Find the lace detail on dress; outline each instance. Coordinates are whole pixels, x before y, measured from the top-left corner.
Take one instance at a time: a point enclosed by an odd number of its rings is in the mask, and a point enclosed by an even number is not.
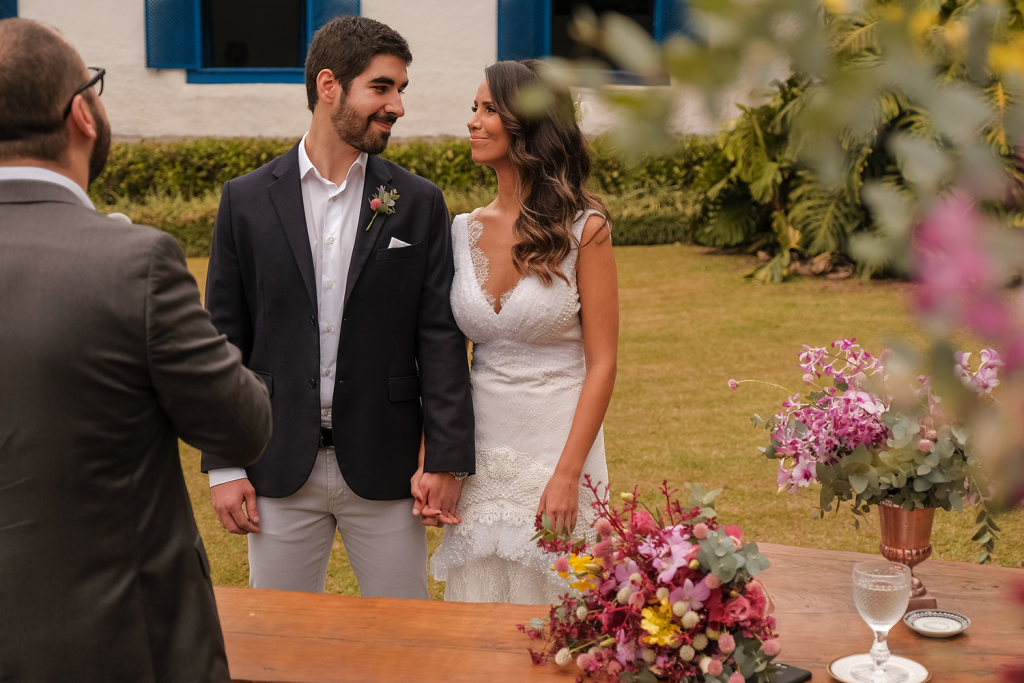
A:
[[[477,282],[491,310],[495,310],[498,300],[484,286],[489,279],[489,260],[478,244],[483,232],[483,225],[475,216],[482,209],[478,208],[471,213],[467,219],[468,239],[471,259]],[[500,297],[500,307],[496,313],[503,309],[518,286],[518,281],[516,285],[502,293]]]
[[[445,599],[494,602],[550,603],[570,589],[550,568],[555,559],[532,542],[538,503],[565,447],[586,373],[579,296],[575,279],[576,249],[560,264],[570,282],[557,278],[548,286],[532,275],[522,278],[512,290],[503,294],[499,316],[483,287],[489,277],[487,257],[477,246],[484,227],[475,219],[478,211],[457,216],[452,226],[455,274],[451,296],[452,311],[460,328],[474,344],[471,380],[476,427],[476,474],[465,480],[458,508],[463,523],[446,527],[441,544],[431,560],[431,573],[446,584]],[[591,542],[596,541],[594,494],[580,487],[575,534]],[[582,469],[596,483],[608,484],[602,431],[598,433]],[[572,229],[578,239],[589,213],[581,213]]]

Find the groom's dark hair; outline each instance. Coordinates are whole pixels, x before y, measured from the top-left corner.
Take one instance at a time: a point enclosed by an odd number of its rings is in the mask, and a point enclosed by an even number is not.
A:
[[[407,42],[397,31],[382,23],[366,17],[345,15],[337,18],[326,24],[315,33],[308,51],[305,68],[308,108],[312,113],[318,101],[317,76],[323,69],[330,69],[347,95],[354,78],[364,71],[375,57],[382,55],[394,56],[404,60],[408,66],[412,61],[412,55]]]
[[[82,67],[75,49],[53,29],[38,22],[22,18],[0,20],[0,161],[23,158],[61,163],[66,156],[70,139],[66,123],[61,118],[62,110],[83,78]]]

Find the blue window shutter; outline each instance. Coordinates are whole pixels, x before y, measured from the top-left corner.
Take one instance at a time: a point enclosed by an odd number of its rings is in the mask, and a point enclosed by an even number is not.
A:
[[[552,13],[551,0],[498,0],[497,5],[498,14],[497,19],[498,38],[497,45],[497,60],[517,60],[546,57],[550,55],[551,45],[551,19]]]
[[[694,35],[687,8],[688,0],[656,0],[655,6],[654,29],[654,37],[656,41],[661,42],[678,35],[693,37]]]
[[[4,19],[17,17],[17,0],[0,0],[0,20]]]
[[[339,16],[346,15],[359,16],[361,11],[360,0],[307,0],[307,44],[312,41],[313,34],[322,26]]]
[[[148,68],[167,69],[199,69],[202,65],[200,10],[200,0],[145,0],[147,63]]]

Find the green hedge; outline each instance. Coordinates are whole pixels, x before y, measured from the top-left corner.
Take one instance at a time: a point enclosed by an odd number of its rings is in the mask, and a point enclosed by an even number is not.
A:
[[[290,149],[294,140],[201,138],[191,141],[167,143],[120,143],[113,146],[105,171],[90,187],[90,194],[102,212],[124,212],[136,222],[153,226],[173,234],[189,256],[207,256],[221,188],[226,181],[254,170]],[[704,138],[687,138],[660,157],[647,159],[628,167],[601,138],[593,141],[592,189],[604,197],[614,224],[614,241],[620,245],[661,244],[685,240],[687,227],[699,202],[690,189],[714,146]],[[384,156],[407,169],[434,182],[443,189],[453,215],[490,202],[496,189],[496,178],[490,169],[473,163],[468,140],[459,139],[391,143]]]

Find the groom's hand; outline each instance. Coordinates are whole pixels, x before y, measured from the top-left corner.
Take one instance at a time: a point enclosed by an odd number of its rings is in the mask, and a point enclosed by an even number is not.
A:
[[[258,524],[259,520],[256,502],[256,495],[255,490],[247,478],[243,478],[217,485],[211,488],[211,496],[212,504],[223,527],[231,533],[242,535],[250,533],[259,533]]]
[[[439,521],[448,524],[457,524],[461,522],[461,518],[455,510],[461,493],[462,481],[456,480],[450,473],[429,473],[423,472],[419,480],[419,489],[425,504],[421,514],[436,513]],[[426,518],[423,523],[427,524]]]

